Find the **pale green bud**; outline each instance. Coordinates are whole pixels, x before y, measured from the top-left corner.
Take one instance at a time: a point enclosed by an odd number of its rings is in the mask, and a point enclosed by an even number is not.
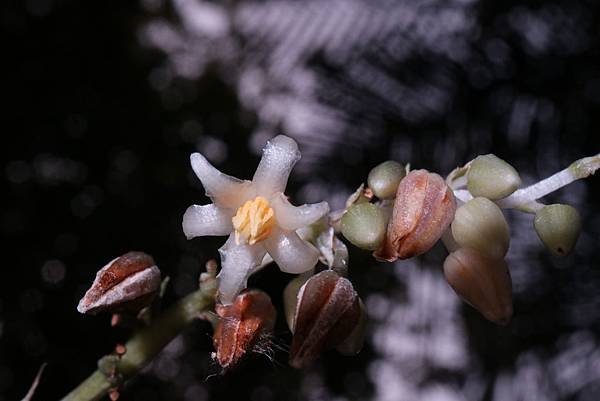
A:
[[[577,210],[570,205],[560,204],[554,204],[545,206],[537,212],[534,221],[534,227],[539,237],[549,251],[556,256],[565,256],[571,252],[577,240],[581,230],[581,219]]]
[[[291,332],[294,333],[295,318],[298,301],[298,296],[300,289],[313,274],[313,270],[305,273],[298,276],[289,282],[285,288],[283,293],[284,309],[286,321]]]
[[[394,161],[386,161],[373,168],[369,173],[367,182],[368,186],[373,192],[374,195],[381,199],[392,199],[396,196],[396,192],[399,184],[406,174],[406,170],[401,164]]]
[[[478,197],[467,202],[456,210],[454,220],[451,225],[452,234],[456,242],[462,247],[473,248],[489,258],[498,259],[502,259],[508,250],[510,238],[509,228],[505,218],[499,207],[493,202],[486,198]]]
[[[345,238],[349,240],[354,245],[360,248],[368,250],[374,250],[380,247],[385,237],[387,225],[384,213],[376,206],[370,203],[359,203],[351,206],[341,219],[341,231]]]
[[[471,162],[467,176],[467,187],[469,191],[474,197],[481,196],[494,200],[503,198],[514,192],[521,184],[521,180],[517,171],[508,163],[492,154],[488,154],[479,156]]]

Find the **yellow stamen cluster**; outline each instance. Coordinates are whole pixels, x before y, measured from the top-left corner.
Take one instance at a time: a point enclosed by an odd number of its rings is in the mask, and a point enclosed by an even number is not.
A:
[[[245,203],[237,210],[236,214],[232,219],[233,226],[235,230],[235,236],[236,244],[245,243],[252,245],[266,238],[271,233],[274,223],[274,212],[265,198],[259,196],[254,199]]]

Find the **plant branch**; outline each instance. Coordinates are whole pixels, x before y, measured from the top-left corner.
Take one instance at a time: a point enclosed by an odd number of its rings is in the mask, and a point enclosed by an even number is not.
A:
[[[600,154],[580,159],[574,162],[568,167],[558,172],[547,178],[527,187],[518,190],[509,196],[496,202],[500,208],[511,208],[530,213],[534,213],[544,206],[537,200],[577,180],[585,178],[593,174],[596,170],[600,169]],[[466,202],[473,198],[469,191],[464,189],[457,189],[453,191],[457,199]]]
[[[214,286],[201,286],[200,289],[188,295],[163,313],[148,326],[141,330],[125,344],[126,352],[121,358],[112,355],[106,356],[99,361],[99,368],[67,395],[63,399],[63,401],[87,401],[98,400],[119,384],[135,375],[148,363],[178,334],[192,321],[199,317],[202,313],[213,309],[214,303]],[[114,377],[118,377],[118,382],[108,374],[101,367],[111,362],[115,373]]]

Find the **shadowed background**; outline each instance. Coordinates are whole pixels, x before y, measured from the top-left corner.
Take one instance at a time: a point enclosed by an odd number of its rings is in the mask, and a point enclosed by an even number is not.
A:
[[[494,153],[516,166],[526,184],[557,171],[578,158],[598,153],[600,89],[599,5],[592,1],[485,2],[476,0],[382,1],[272,1],[206,2],[187,0],[124,2],[28,0],[19,5],[1,5],[6,72],[3,76],[0,224],[4,260],[0,282],[0,400],[21,399],[42,362],[49,362],[34,401],[58,399],[95,369],[97,359],[130,336],[128,329],[111,329],[107,316],[81,317],[74,308],[98,269],[111,259],[132,249],[152,253],[164,274],[171,276],[167,304],[193,290],[205,262],[216,255],[225,238],[184,239],[180,221],[186,206],[209,202],[189,165],[189,153],[201,150],[217,167],[234,176],[250,179],[266,139],[283,132],[297,140],[303,155],[291,178],[288,193],[296,204],[326,200],[337,209],[376,164],[389,158],[444,174],[479,154]],[[273,362],[260,355],[224,377],[210,360],[211,334],[208,324],[199,321],[180,336],[121,394],[125,400],[438,400],[597,400],[600,395],[600,322],[599,177],[591,177],[549,197],[547,201],[573,204],[583,216],[583,231],[574,254],[558,260],[545,252],[532,228],[532,216],[508,212],[513,238],[508,256],[514,287],[515,317],[508,327],[494,326],[458,300],[443,279],[440,268],[446,253],[439,245],[424,257],[391,265],[376,264],[367,253],[351,248],[350,276],[370,313],[366,348],[354,359],[328,352],[313,368],[299,372],[287,366],[285,350],[277,351]],[[250,281],[269,292],[281,313],[280,293],[290,278],[271,266]],[[275,347],[284,349],[291,338],[280,318]]]

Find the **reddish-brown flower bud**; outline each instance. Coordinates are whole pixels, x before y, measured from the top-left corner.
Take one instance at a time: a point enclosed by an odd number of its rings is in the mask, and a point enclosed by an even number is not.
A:
[[[293,326],[294,330],[289,361],[290,365],[297,368],[306,367],[316,360],[322,351],[338,346],[347,338],[359,322],[361,312],[359,302],[359,298],[350,281],[331,270],[326,270],[310,278],[301,288],[298,295],[298,302]]]
[[[507,324],[513,314],[512,297],[512,284],[508,267],[504,259],[492,259],[471,248],[460,248],[454,252],[448,255],[444,263],[444,274],[447,281],[459,296],[476,309],[487,319],[499,324]]]
[[[216,351],[213,356],[225,370],[236,366],[245,355],[253,351],[262,340],[273,331],[276,317],[276,311],[269,296],[261,290],[252,289],[239,294],[231,305],[217,305],[216,310],[219,317],[213,337],[213,344]]]
[[[383,246],[375,252],[374,256],[378,259],[392,262],[398,259],[405,259],[423,254],[435,244],[452,221],[456,207],[455,199],[452,191],[439,175],[423,170],[413,170],[400,182],[395,199],[392,217],[388,224],[386,236]]]
[[[96,277],[91,287],[80,301],[77,308],[80,313],[88,313],[92,314],[102,311],[117,312],[122,311],[137,311],[151,303],[156,294],[161,282],[160,272],[153,259],[150,255],[140,252],[129,252],[113,260],[96,273]]]

